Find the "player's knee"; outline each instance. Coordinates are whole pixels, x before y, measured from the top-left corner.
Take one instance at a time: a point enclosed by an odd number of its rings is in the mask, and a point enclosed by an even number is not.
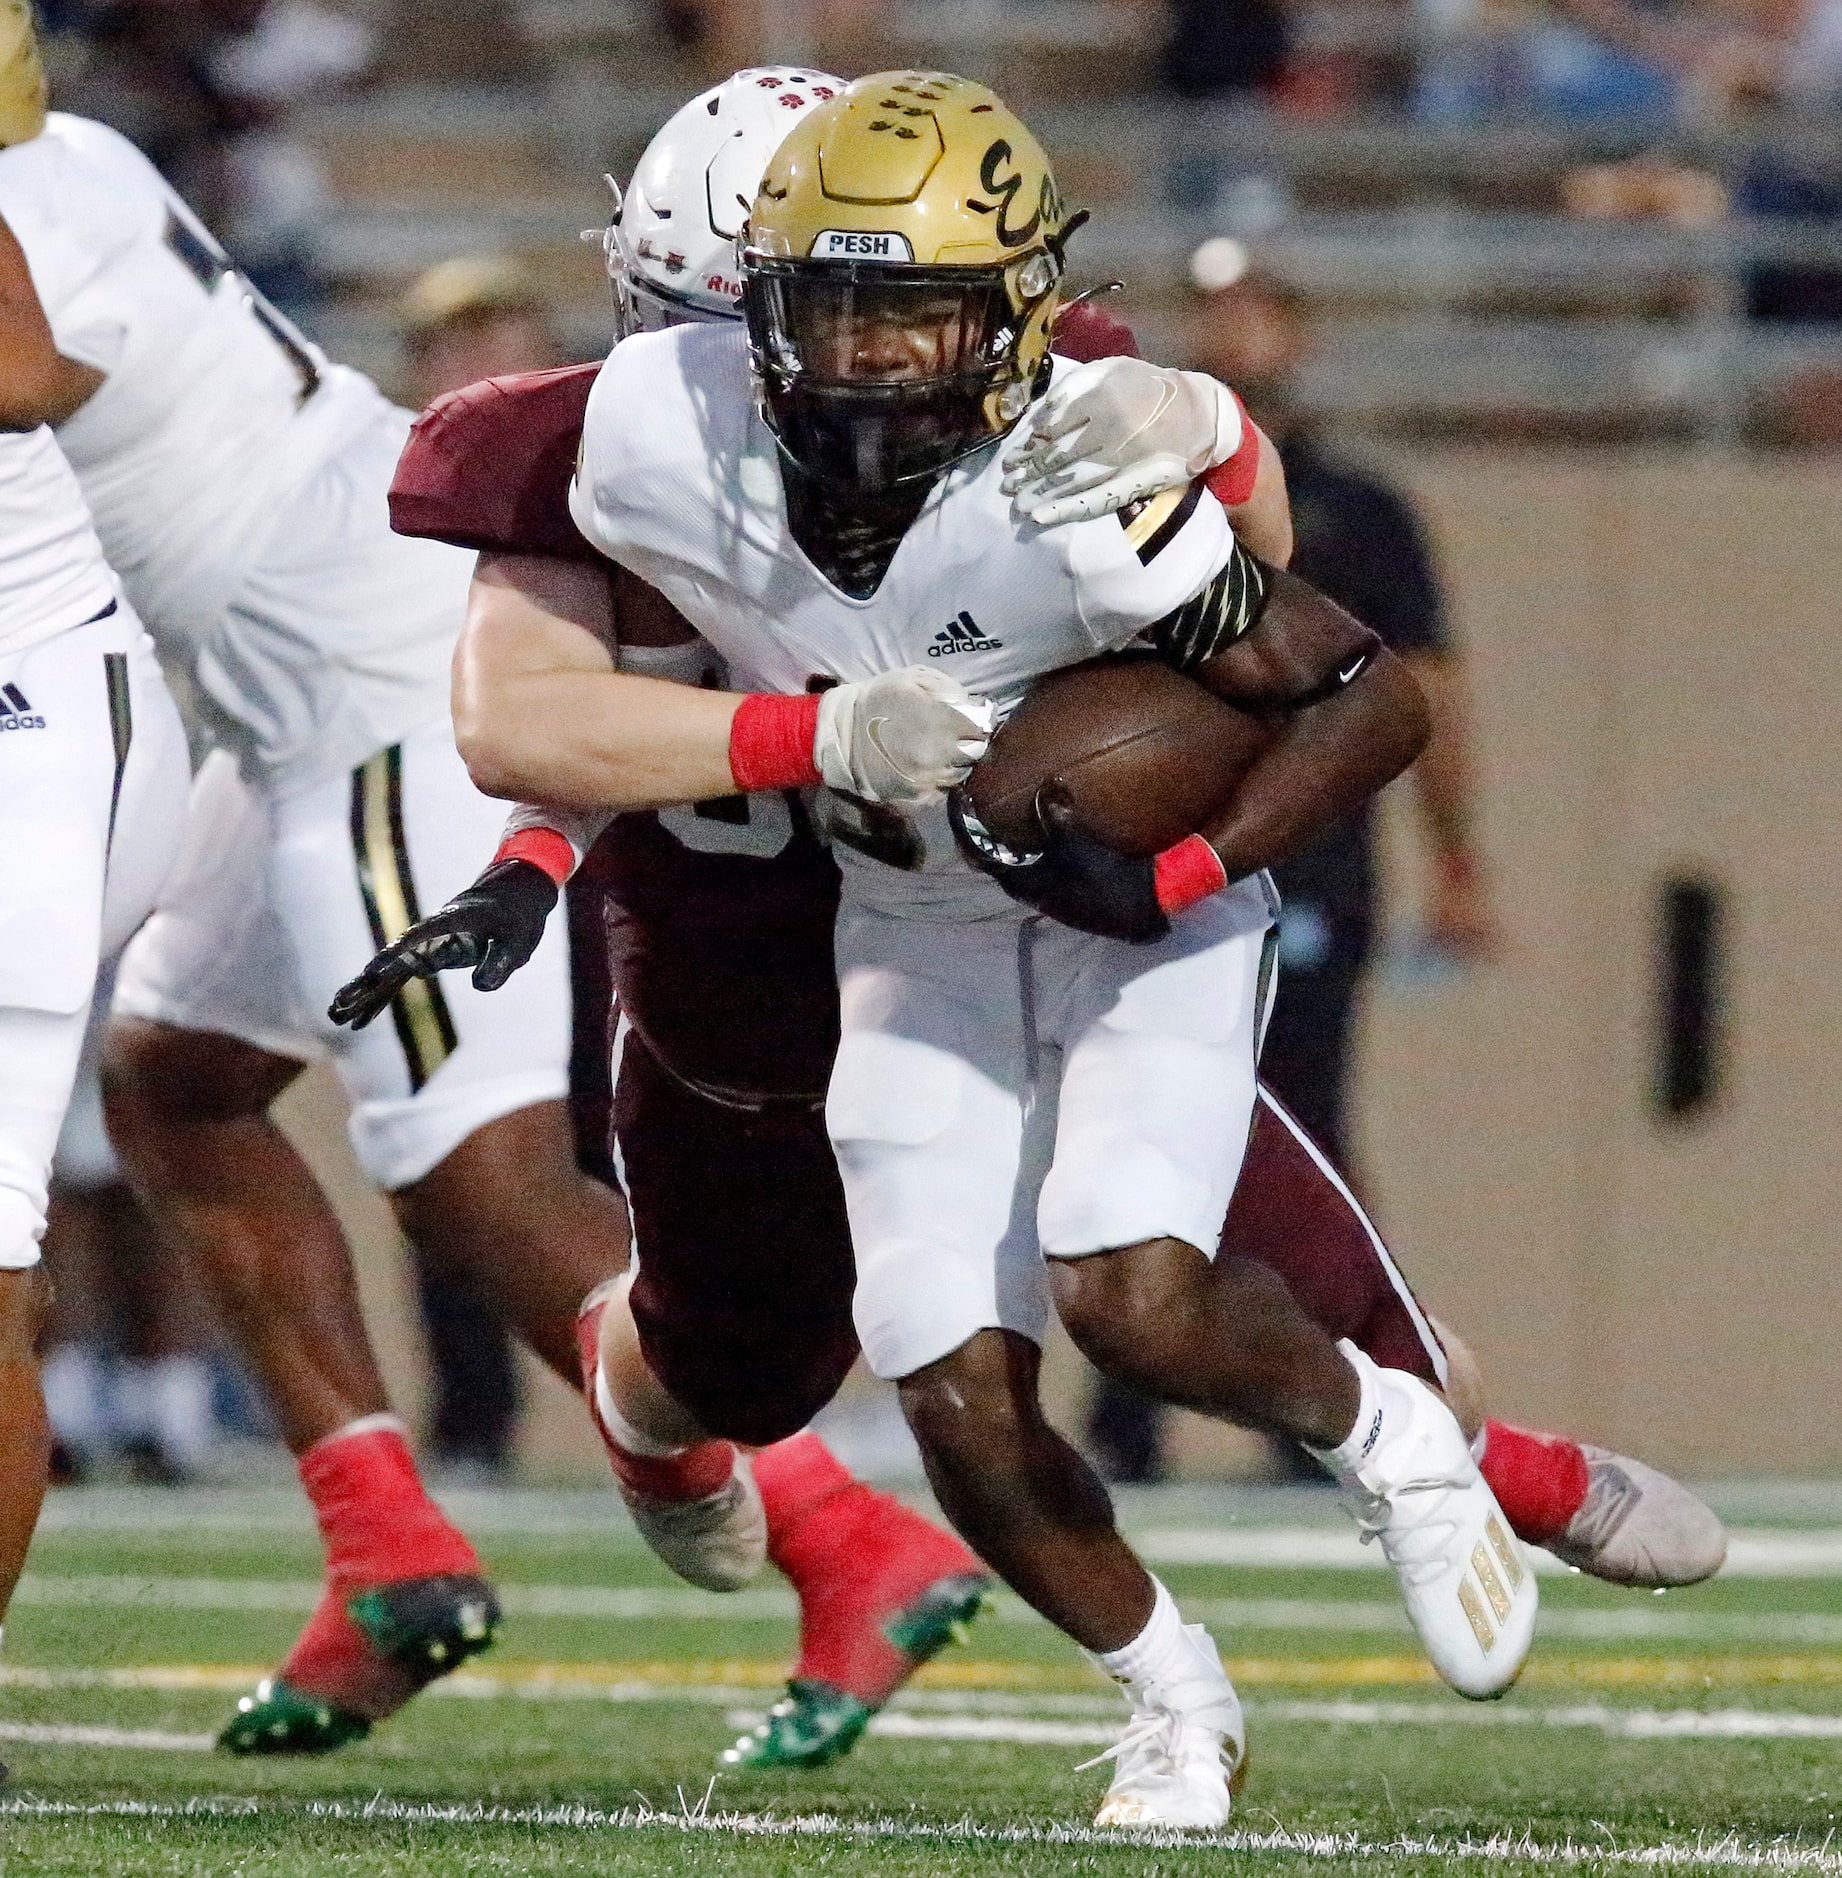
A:
[[[1056,1309],[1071,1339],[1094,1366],[1117,1380],[1134,1384],[1155,1381],[1164,1367],[1164,1354],[1178,1328],[1195,1317],[1210,1268],[1200,1252],[1178,1240],[1163,1238],[1079,1258],[1051,1258],[1047,1261]]]
[[[135,1142],[169,1129],[231,1122],[261,1115],[304,1068],[303,1063],[220,1033],[188,1030],[145,1018],[111,1018],[104,1031],[100,1073],[109,1132],[119,1149],[131,1153]]]

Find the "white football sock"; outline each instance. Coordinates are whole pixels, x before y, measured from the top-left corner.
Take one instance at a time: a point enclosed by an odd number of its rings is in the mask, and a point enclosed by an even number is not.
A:
[[[1186,1627],[1174,1600],[1164,1584],[1153,1576],[1154,1606],[1144,1629],[1128,1643],[1110,1652],[1089,1652],[1091,1659],[1135,1698],[1147,1690],[1169,1691],[1197,1683],[1199,1670],[1197,1627]]]
[[[1337,1346],[1356,1372],[1360,1386],[1359,1407],[1349,1435],[1336,1447],[1309,1449],[1342,1480],[1354,1475],[1379,1447],[1389,1415],[1388,1392],[1382,1370],[1362,1351],[1346,1338]]]
[[[594,1389],[596,1406],[607,1432],[618,1447],[635,1457],[650,1459],[671,1459],[686,1453],[690,1444],[662,1442],[633,1426],[622,1414],[608,1386],[604,1370],[598,1361]]]

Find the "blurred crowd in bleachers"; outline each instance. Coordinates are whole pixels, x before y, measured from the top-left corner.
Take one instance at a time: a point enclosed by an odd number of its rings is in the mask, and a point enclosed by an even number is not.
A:
[[[604,284],[576,232],[606,211],[598,174],[623,172],[659,120],[697,85],[751,60],[807,59],[849,72],[923,61],[995,81],[1041,124],[1073,197],[1096,212],[1075,259],[1088,279],[1123,278],[1140,328],[1169,357],[1186,346],[1187,256],[1211,234],[1256,244],[1263,267],[1313,300],[1326,338],[1304,386],[1310,406],[1372,429],[1517,437],[1680,437],[1723,443],[1842,443],[1842,0],[48,0],[59,101],[121,126],[195,198],[258,283],[335,347],[407,392],[401,295],[425,267],[459,253],[504,253],[532,270],[568,348],[585,357],[606,341]]]

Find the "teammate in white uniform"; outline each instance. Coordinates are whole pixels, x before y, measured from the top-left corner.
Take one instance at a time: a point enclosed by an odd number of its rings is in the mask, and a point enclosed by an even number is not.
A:
[[[144,918],[175,851],[189,770],[184,735],[146,634],[105,561],[74,477],[53,436],[26,406],[65,394],[18,249],[0,229],[0,845],[8,856],[0,889],[0,1621],[21,1570],[44,1488],[49,1444],[34,1348],[44,1299],[36,1278],[52,1157],[76,1072],[99,964]],[[43,93],[29,39],[0,14],[0,148],[43,122]]]
[[[166,659],[189,672],[225,747],[200,773],[179,872],[121,968],[107,1064],[117,1145],[159,1214],[198,1247],[295,1449],[329,1543],[329,1591],[279,1685],[241,1717],[231,1745],[288,1748],[336,1746],[490,1639],[494,1613],[472,1549],[424,1494],[365,1337],[347,1252],[330,1209],[266,1110],[307,1061],[332,1052],[353,1099],[353,1145],[411,1233],[458,1262],[561,1374],[576,1381],[575,1318],[584,1296],[625,1264],[620,1202],[577,1168],[566,1099],[569,1014],[565,936],[550,935],[509,1003],[463,988],[400,1000],[393,1025],[353,1039],[321,1016],[331,992],[384,940],[465,882],[503,816],[466,778],[447,723],[447,667],[472,571],[471,554],[391,534],[385,495],[410,422],[359,375],[331,364],[258,297],[144,158],[111,130],[41,113],[41,128],[0,150],[0,217],[19,239],[67,393],[50,415],[109,546]],[[6,16],[28,48],[31,26],[15,0]]]
[[[939,798],[983,748],[986,708],[941,670],[944,655],[1001,703],[1035,675],[1138,639],[1235,701],[1355,733],[1344,784],[1372,787],[1412,758],[1425,721],[1412,688],[1354,625],[1245,556],[1210,498],[1174,493],[1140,515],[1043,532],[1010,510],[994,443],[1019,419],[1042,364],[1068,226],[1041,150],[989,91],[940,74],[862,79],[783,143],[756,201],[743,268],[752,357],[731,336],[692,330],[640,340],[611,359],[591,401],[573,507],[584,533],[671,600],[756,694],[655,694],[650,707],[602,722],[617,692],[596,661],[506,689],[525,739],[494,729],[492,652],[462,662],[462,748],[497,781],[566,808],[657,803],[824,781],[848,800],[833,826],[850,847],[837,945],[845,1029],[828,1106],[859,1257],[858,1321],[875,1366],[897,1380],[942,1502],[985,1557],[1126,1683],[1136,1709],[1103,1821],[1207,1824],[1223,1819],[1241,1738],[1238,1706],[1213,1653],[1113,1533],[1098,1486],[1039,1417],[1034,1356],[1050,1291],[1076,1340],[1109,1371],[1196,1407],[1281,1429],[1320,1449],[1364,1503],[1436,1663],[1467,1694],[1495,1693],[1515,1674],[1529,1645],[1534,1585],[1448,1410],[1416,1381],[1341,1353],[1258,1278],[1209,1265],[1253,1099],[1267,905],[1250,875],[1285,823],[1272,783],[1300,781],[1308,736],[1284,737],[1260,766],[1269,820],[1259,832],[1238,810],[1152,864],[1109,853],[1045,804],[1042,854],[1018,858],[965,829],[1002,891],[962,861]]]

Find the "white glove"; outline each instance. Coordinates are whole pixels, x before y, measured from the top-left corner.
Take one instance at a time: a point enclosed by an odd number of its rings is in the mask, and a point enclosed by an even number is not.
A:
[[[985,750],[995,726],[995,710],[989,701],[975,697],[950,675],[928,667],[909,667],[833,688],[822,695],[814,747],[814,760],[827,785],[872,802],[909,805],[931,800],[961,781]]]
[[[1003,491],[1012,497],[1013,517],[1047,527],[1103,515],[1186,482],[1232,457],[1243,442],[1244,424],[1237,402],[1225,386],[1208,375],[1163,368],[1129,356],[1083,363],[1057,375],[1052,389],[1026,416],[1004,458]]]

